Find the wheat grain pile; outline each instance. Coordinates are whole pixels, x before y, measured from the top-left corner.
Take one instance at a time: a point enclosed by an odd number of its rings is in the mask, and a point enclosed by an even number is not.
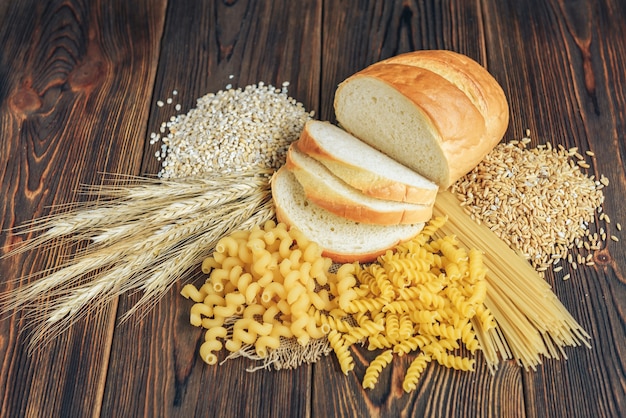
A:
[[[201,176],[214,173],[227,173],[266,168],[277,169],[284,164],[286,151],[290,143],[297,139],[306,121],[313,116],[313,112],[307,112],[302,104],[288,95],[288,82],[283,83],[281,89],[260,82],[257,84],[235,89],[231,88],[208,94],[198,99],[196,106],[187,113],[173,117],[162,126],[163,135],[155,134],[155,139],[161,139],[164,146],[158,156],[165,154],[159,176],[163,178],[178,178],[192,176]]]
[[[486,224],[496,235],[521,254],[541,273],[553,267],[557,273],[563,269],[556,264],[566,259],[575,270],[579,264],[593,265],[593,251],[602,247],[610,219],[603,214],[604,189],[608,184],[608,179],[602,175],[599,179],[585,173],[590,167],[585,158],[576,148],[566,149],[562,146],[554,148],[549,144],[529,148],[530,138],[526,137],[521,140],[499,144],[478,166],[452,186],[451,191],[456,194],[465,210],[475,220]],[[579,255],[574,259],[571,253],[572,248],[587,250],[587,255]],[[593,153],[588,152],[586,157],[593,157]]]

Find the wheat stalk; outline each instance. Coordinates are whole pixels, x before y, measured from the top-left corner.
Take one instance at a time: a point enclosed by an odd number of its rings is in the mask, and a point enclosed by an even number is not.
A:
[[[238,219],[246,219],[242,222],[234,223],[221,231],[212,231],[211,233],[199,235],[194,241],[197,245],[191,246],[182,246],[176,250],[173,257],[163,261],[151,271],[146,271],[145,277],[141,280],[140,290],[143,292],[140,300],[123,315],[122,321],[127,320],[139,310],[146,311],[159,301],[159,296],[168,292],[172,285],[186,276],[193,267],[197,267],[208,254],[205,249],[214,247],[222,236],[235,230],[247,230],[256,225],[262,224],[274,217],[274,209],[271,199],[266,199],[251,216],[242,216]],[[189,266],[189,270],[182,270],[180,266]],[[170,280],[163,280],[164,273]]]
[[[251,194],[261,189],[267,188],[267,178],[271,172],[267,169],[230,175],[161,181],[149,179],[139,180],[127,185],[113,185],[91,186],[87,195],[99,197],[94,201],[71,204],[72,210],[54,214],[34,220],[14,229],[13,232],[21,234],[40,234],[2,256],[7,257],[42,247],[55,240],[66,239],[70,241],[93,240],[99,236],[93,232],[111,233],[116,228],[122,228],[140,221],[145,226],[151,221],[162,223],[167,219],[180,219],[188,214],[224,205]],[[56,206],[57,211],[64,206]],[[103,241],[103,236],[97,241]]]
[[[199,179],[182,179],[162,181],[133,179],[129,184],[93,186],[86,189],[87,193],[99,197],[95,201],[73,205],[71,211],[51,215],[27,224],[19,230],[23,233],[39,234],[4,256],[10,256],[44,246],[56,247],[85,240],[90,241],[90,245],[75,252],[73,258],[54,270],[45,270],[30,277],[31,281],[0,297],[3,312],[25,310],[27,318],[35,324],[32,331],[31,347],[35,347],[53,338],[91,311],[105,307],[115,298],[126,292],[143,292],[141,297],[121,318],[122,322],[138,311],[146,312],[179,280],[199,265],[203,257],[209,254],[221,237],[237,229],[248,229],[274,217],[267,171]]]

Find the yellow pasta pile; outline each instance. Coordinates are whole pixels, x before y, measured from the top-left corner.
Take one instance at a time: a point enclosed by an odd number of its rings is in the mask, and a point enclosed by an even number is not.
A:
[[[269,350],[279,348],[282,338],[293,338],[301,345],[306,345],[310,340],[323,338],[330,332],[330,322],[320,311],[332,311],[336,306],[336,298],[331,295],[329,289],[336,290],[335,275],[329,272],[332,262],[329,258],[322,257],[322,250],[318,245],[308,240],[296,229],[289,229],[284,225],[269,221],[262,227],[258,226],[249,231],[237,231],[219,240],[212,256],[203,261],[202,270],[210,276],[199,289],[189,283],[182,289],[181,294],[197,303],[191,307],[190,324],[206,328],[205,339],[200,348],[200,356],[207,364],[215,364],[218,359],[216,353],[224,347],[231,352],[237,352],[243,348],[253,346],[258,358],[266,358]]]
[[[483,303],[487,292],[482,252],[475,250],[468,251],[460,247],[454,235],[433,240],[432,235],[446,222],[446,218],[440,217],[432,220],[416,238],[379,257],[376,263],[366,266],[347,264],[340,267],[337,273],[338,310],[330,314],[337,319],[349,313],[358,325],[353,327],[329,323],[331,330],[328,337],[344,373],[352,369],[353,364],[347,348],[356,341],[367,340],[369,350],[385,349],[369,364],[362,383],[364,388],[373,388],[382,369],[391,362],[394,354],[401,356],[411,352],[420,352],[407,370],[403,383],[403,389],[408,392],[415,389],[420,375],[430,361],[434,360],[447,367],[462,370],[474,370],[474,359],[459,354],[462,345],[472,354],[480,348],[474,329],[475,324],[485,330],[496,327],[493,317]]]
[[[471,354],[481,347],[473,329],[489,330],[497,325],[483,303],[487,292],[482,253],[476,250],[468,251],[460,247],[454,235],[433,240],[433,234],[447,221],[441,216],[431,221],[418,236],[379,257],[376,263],[365,266],[356,263],[340,265],[336,273],[329,272],[333,261],[322,256],[322,248],[308,240],[297,230],[270,221],[249,231],[238,231],[219,240],[213,255],[203,260],[202,269],[209,277],[199,289],[189,283],[181,291],[182,295],[194,301],[190,314],[190,324],[206,329],[204,342],[200,346],[200,355],[207,364],[217,364],[219,351],[223,348],[234,353],[253,346],[257,357],[263,359],[291,338],[304,347],[310,342],[325,338],[335,354],[342,371],[346,374],[355,367],[350,348],[355,342],[367,342],[370,350],[385,349],[368,366],[362,382],[364,388],[374,388],[382,369],[395,357],[414,352],[419,353],[408,369],[403,384],[404,391],[414,390],[420,375],[430,361],[434,360],[445,366],[461,370],[474,370],[474,359],[460,354],[462,345]]]

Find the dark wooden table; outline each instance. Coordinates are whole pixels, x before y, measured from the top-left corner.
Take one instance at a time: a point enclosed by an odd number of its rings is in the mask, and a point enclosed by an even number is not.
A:
[[[332,100],[335,86],[348,75],[379,59],[414,49],[450,49],[469,55],[487,67],[502,85],[510,101],[511,123],[505,139],[519,138],[530,128],[534,144],[547,142],[594,151],[592,171],[610,178],[604,209],[615,221],[626,220],[624,205],[626,177],[626,3],[622,0],[558,0],[342,1],[324,0],[240,1],[158,0],[64,1],[2,0],[0,4],[0,223],[3,230],[48,213],[50,205],[75,201],[77,185],[99,183],[102,173],[155,174],[159,169],[149,137],[174,110],[156,103],[177,89],[182,114],[195,105],[196,98],[230,84],[241,86],[262,81],[276,85],[289,80],[289,93],[322,119],[333,120]],[[124,295],[104,311],[90,315],[33,356],[27,354],[26,320],[19,314],[0,320],[0,416],[5,417],[265,416],[280,417],[372,416],[493,417],[626,417],[626,237],[620,242],[610,242],[596,266],[573,271],[569,282],[548,277],[557,295],[591,335],[593,348],[567,348],[568,361],[547,360],[534,372],[526,372],[509,361],[492,376],[481,358],[474,373],[454,372],[431,363],[414,394],[404,395],[400,384],[407,360],[385,371],[375,391],[361,390],[360,379],[371,356],[357,349],[355,373],[343,376],[333,355],[294,371],[246,372],[246,361],[238,359],[217,367],[205,366],[196,353],[203,334],[188,324],[188,302],[180,296],[178,285],[146,317],[117,326],[116,321],[137,298]],[[59,263],[57,253],[43,249],[0,261],[0,292],[10,292],[15,285],[8,281]],[[0,247],[21,239],[2,231]]]

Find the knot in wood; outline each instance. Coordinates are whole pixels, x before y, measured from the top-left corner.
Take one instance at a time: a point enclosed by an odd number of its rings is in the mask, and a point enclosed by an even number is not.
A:
[[[69,75],[69,83],[73,91],[87,90],[90,91],[97,85],[101,83],[106,73],[106,66],[104,62],[100,60],[87,57],[86,61],[76,67]]]
[[[42,100],[38,94],[34,91],[29,82],[25,82],[17,89],[11,97],[9,102],[10,106],[14,113],[24,116],[31,114],[39,110],[42,106]]]
[[[594,255],[594,260],[595,264],[600,265],[606,265],[610,264],[611,260],[611,256],[610,255],[606,249],[605,249],[597,251]]]

